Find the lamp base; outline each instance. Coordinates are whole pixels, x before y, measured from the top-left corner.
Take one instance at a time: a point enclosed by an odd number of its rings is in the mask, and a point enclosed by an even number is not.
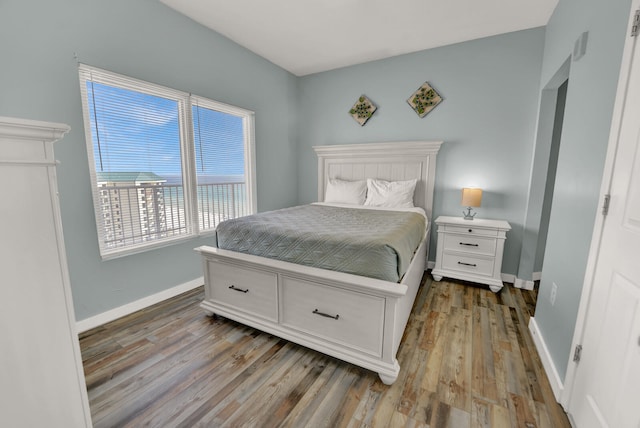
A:
[[[474,218],[477,213],[472,213],[472,209],[471,207],[467,207],[467,212],[462,212],[464,216],[464,220],[474,220]]]

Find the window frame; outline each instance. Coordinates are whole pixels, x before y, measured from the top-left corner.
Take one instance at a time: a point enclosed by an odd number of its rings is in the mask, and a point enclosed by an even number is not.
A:
[[[252,215],[257,209],[255,150],[255,112],[188,93],[84,64],[79,64],[78,67],[86,145],[92,191],[96,230],[100,255],[104,261],[168,246],[200,236],[209,236],[215,233],[215,228],[211,229],[201,230],[198,218],[197,180],[192,106],[199,106],[242,118],[244,137],[244,163],[247,212]],[[104,216],[101,206],[102,189],[98,188],[88,95],[87,82],[94,82],[177,101],[182,176],[187,232],[181,235],[149,241],[112,249],[106,248],[104,242],[103,220],[98,219]]]

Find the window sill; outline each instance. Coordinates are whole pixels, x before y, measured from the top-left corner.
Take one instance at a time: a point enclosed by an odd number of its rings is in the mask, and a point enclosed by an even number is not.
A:
[[[149,243],[132,247],[128,247],[121,250],[110,252],[106,254],[101,254],[102,261],[107,261],[145,252],[162,248],[167,247],[194,239],[206,235],[202,234],[199,235],[191,234],[190,235],[178,237],[153,243]]]

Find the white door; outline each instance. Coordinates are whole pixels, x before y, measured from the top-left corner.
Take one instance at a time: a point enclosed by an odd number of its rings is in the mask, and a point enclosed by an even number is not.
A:
[[[621,125],[610,184],[610,210],[604,221],[585,324],[582,343],[582,357],[577,367],[568,410],[578,428],[599,427],[624,428],[640,428],[640,61],[639,42],[634,44],[625,102],[622,112]]]

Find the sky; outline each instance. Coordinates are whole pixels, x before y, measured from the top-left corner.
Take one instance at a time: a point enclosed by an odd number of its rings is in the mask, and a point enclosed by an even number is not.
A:
[[[181,174],[179,107],[178,101],[94,82],[87,81],[87,92],[96,171],[113,172],[152,172],[161,176],[175,176]],[[242,117],[232,115],[194,105],[192,109],[196,166],[199,182],[209,181],[212,176],[244,175],[244,141]]]

